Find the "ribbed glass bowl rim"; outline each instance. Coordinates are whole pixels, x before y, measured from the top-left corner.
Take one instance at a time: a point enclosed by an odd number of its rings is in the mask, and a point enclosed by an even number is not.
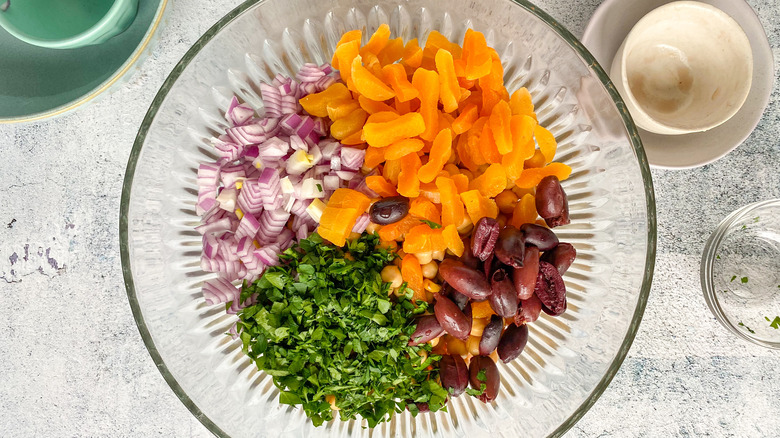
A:
[[[643,181],[647,214],[647,249],[644,275],[639,297],[630,326],[613,362],[589,396],[550,436],[559,437],[569,430],[589,409],[604,392],[624,361],[638,330],[650,291],[655,264],[657,229],[654,191],[649,165],[636,127],[622,99],[602,67],[576,37],[549,15],[527,0],[507,0],[526,10],[548,25],[576,51],[600,80],[615,103],[629,134],[629,139],[636,155]],[[233,20],[249,9],[267,0],[247,0],[227,14],[202,35],[175,66],[156,95],[139,129],[128,160],[122,191],[119,222],[120,250],[123,275],[130,305],[142,338],[158,370],[180,400],[203,425],[216,436],[229,438],[228,434],[207,417],[185,392],[168,369],[154,343],[143,317],[134,286],[130,263],[128,240],[128,209],[136,164],[149,129],[160,107],[179,76],[205,45]]]
[[[780,206],[780,198],[752,203],[737,209],[724,218],[715,229],[706,243],[703,251],[700,270],[701,285],[705,300],[709,308],[720,324],[734,334],[741,338],[761,346],[773,349],[780,349],[780,342],[773,342],[756,339],[737,327],[728,319],[715,294],[714,281],[714,262],[721,243],[728,233],[732,225],[746,217],[753,217],[755,211],[767,206]]]

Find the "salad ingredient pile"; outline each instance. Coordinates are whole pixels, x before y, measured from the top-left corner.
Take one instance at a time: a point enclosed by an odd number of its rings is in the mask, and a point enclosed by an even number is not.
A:
[[[498,399],[501,382],[498,360],[507,364],[521,355],[529,338],[528,324],[537,320],[542,312],[558,317],[568,308],[563,277],[577,256],[574,246],[559,239],[551,228],[570,224],[567,197],[560,182],[570,177],[571,167],[555,161],[556,138],[539,123],[529,90],[521,88],[510,94],[504,85],[501,59],[481,33],[468,29],[460,46],[433,30],[422,47],[416,39],[391,38],[390,27],[383,23],[364,45],[360,29],[344,33],[337,45],[330,66],[305,65],[294,80],[281,77],[260,87],[265,105],[264,118],[255,117],[253,108],[233,100],[225,117],[231,125],[214,143],[220,159],[200,166],[198,212],[203,215],[203,269],[219,273],[219,278],[204,283],[203,292],[208,303],[225,303],[228,312],[238,312],[239,321],[232,331],[256,366],[273,377],[283,403],[301,406],[316,425],[331,420],[338,409],[342,419],[365,418],[370,428],[405,409],[414,413],[443,409],[448,399],[465,393],[487,403]]]

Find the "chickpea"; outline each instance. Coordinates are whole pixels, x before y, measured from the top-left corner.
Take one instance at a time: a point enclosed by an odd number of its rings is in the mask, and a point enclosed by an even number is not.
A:
[[[420,364],[422,365],[428,358],[428,352],[425,350],[420,350],[419,352],[418,350],[418,355],[422,358]]]
[[[420,265],[424,265],[429,263],[432,262],[433,258],[432,256],[432,252],[428,251],[430,252],[420,253],[416,253],[415,255],[417,258]]]
[[[510,190],[505,190],[496,196],[495,200],[500,211],[504,214],[511,214],[518,202],[518,197],[515,193]]]
[[[479,354],[479,346],[481,338],[482,337],[476,336],[470,336],[466,343],[468,353],[474,356],[480,355]]]
[[[474,318],[472,322],[472,328],[470,334],[472,336],[479,336],[481,337],[485,327],[486,327],[489,322],[489,318]]]
[[[427,278],[428,279],[432,279],[436,277],[438,270],[438,264],[432,261],[428,263],[421,266],[422,270],[423,277]]]
[[[448,335],[447,343],[449,354],[454,354],[463,356],[468,353],[467,347],[465,342],[459,339]]]
[[[402,275],[400,270],[397,266],[393,265],[388,265],[383,268],[381,272],[381,277],[383,281],[391,284],[391,289],[397,289],[403,284],[403,280]]]
[[[371,234],[378,232],[382,225],[376,224],[372,222],[367,226],[366,231],[367,232]]]

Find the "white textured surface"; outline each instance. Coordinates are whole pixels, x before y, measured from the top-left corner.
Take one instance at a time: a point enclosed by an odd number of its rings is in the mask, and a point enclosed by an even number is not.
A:
[[[153,365],[132,318],[122,282],[118,251],[118,210],[122,178],[134,135],[155,92],[182,54],[209,26],[240,2],[233,0],[176,0],[172,4],[155,51],[129,80],[97,103],[55,120],[27,125],[0,126],[0,316],[0,437],[110,436],[115,437],[206,437],[211,435],[176,398]],[[574,428],[568,436],[773,436],[780,427],[780,353],[756,347],[729,336],[710,314],[701,295],[698,276],[700,254],[708,234],[728,212],[747,203],[780,195],[780,92],[776,89],[762,122],[746,143],[725,158],[704,168],[685,171],[654,171],[659,219],[659,248],[654,285],[641,329],[623,367],[602,397]],[[543,0],[536,3],[578,36],[599,0]],[[780,61],[780,13],[772,0],[752,0],[766,28],[776,59]]]

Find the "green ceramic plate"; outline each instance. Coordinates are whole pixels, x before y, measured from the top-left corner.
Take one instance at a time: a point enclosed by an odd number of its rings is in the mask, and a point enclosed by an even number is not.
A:
[[[139,0],[137,17],[126,31],[102,44],[74,49],[60,50],[37,47],[18,40],[0,27],[0,124],[36,120],[57,115],[77,107],[89,101],[118,81],[142,55],[160,24],[168,0]]]

